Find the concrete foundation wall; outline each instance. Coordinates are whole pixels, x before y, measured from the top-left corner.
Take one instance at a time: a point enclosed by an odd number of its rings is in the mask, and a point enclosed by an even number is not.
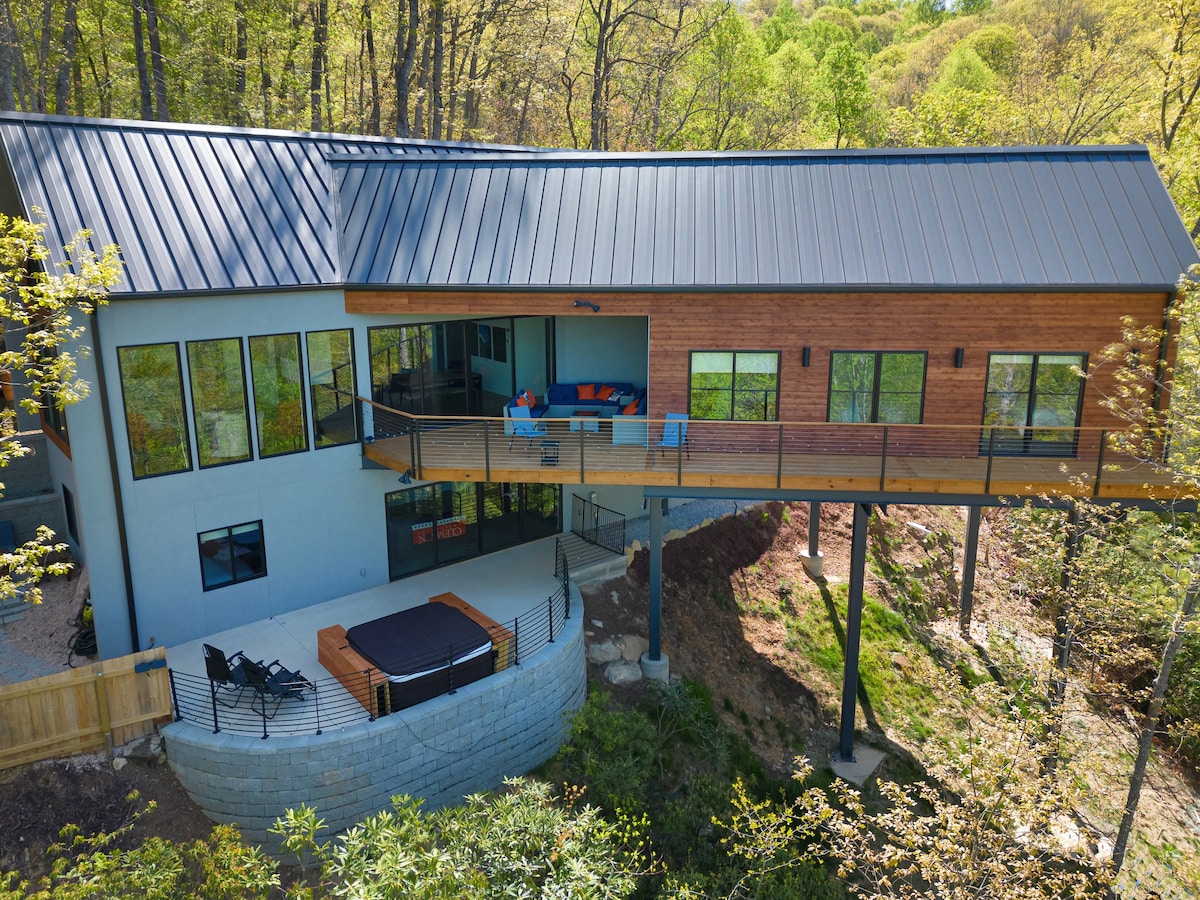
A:
[[[522,775],[553,756],[565,737],[569,714],[581,707],[587,693],[582,618],[577,612],[557,639],[520,666],[508,669],[446,695],[380,719],[321,735],[271,737],[218,733],[189,722],[172,723],[163,729],[169,762],[192,799],[216,822],[237,822],[247,840],[276,850],[279,838],[266,831],[287,808],[313,804],[333,833],[347,828],[369,814],[387,807],[393,795],[406,794],[424,798],[428,809],[457,803],[464,795],[497,787],[507,776]]]

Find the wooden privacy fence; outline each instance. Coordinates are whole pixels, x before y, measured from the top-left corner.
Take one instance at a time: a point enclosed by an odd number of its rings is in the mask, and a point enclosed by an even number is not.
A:
[[[170,719],[172,708],[165,648],[161,647],[114,659],[105,660],[58,674],[0,687],[0,769],[54,757],[111,748],[152,732],[157,722]]]

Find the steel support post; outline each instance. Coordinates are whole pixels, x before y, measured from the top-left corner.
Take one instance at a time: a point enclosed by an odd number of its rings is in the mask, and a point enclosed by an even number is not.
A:
[[[969,506],[968,511],[967,529],[965,538],[959,614],[959,629],[964,636],[968,634],[973,612],[973,595],[977,557],[979,531],[981,519],[981,506]]]
[[[667,501],[662,498],[650,498],[649,503],[650,534],[649,538],[650,548],[649,566],[648,659],[658,662],[661,658],[661,599],[662,577],[663,521],[663,508]]]
[[[865,503],[855,503],[854,507],[853,526],[846,625],[846,640],[838,760],[844,762],[854,762],[854,738],[858,681],[858,670],[862,619],[868,521],[872,505]]]

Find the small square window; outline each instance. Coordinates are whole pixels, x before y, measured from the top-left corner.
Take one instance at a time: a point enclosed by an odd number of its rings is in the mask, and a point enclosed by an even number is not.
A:
[[[209,590],[265,576],[266,570],[261,521],[242,524],[200,533],[198,537],[200,564],[204,590]]]

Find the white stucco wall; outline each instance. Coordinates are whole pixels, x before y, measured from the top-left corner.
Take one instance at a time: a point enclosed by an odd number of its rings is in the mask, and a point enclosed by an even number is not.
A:
[[[105,367],[140,645],[172,644],[384,583],[388,578],[383,494],[396,489],[397,475],[385,469],[364,469],[359,444],[313,450],[289,455],[137,480],[133,479],[124,420],[117,354],[118,346],[166,342],[186,341],[354,327],[360,394],[368,383],[367,318],[346,316],[341,293],[329,291],[298,294],[140,301],[117,300],[99,313],[100,350]],[[109,657],[132,650],[116,516],[99,400],[95,395],[71,413],[70,423],[83,537],[89,563],[102,654]],[[209,591],[202,587],[197,540],[199,532],[262,519],[267,576]],[[185,391],[189,428],[192,414],[190,391]]]
[[[97,346],[104,371],[123,516],[118,516],[95,358],[83,361],[80,374],[94,385],[93,395],[69,412],[72,459],[58,458],[53,476],[76,494],[82,549],[89,565],[100,651],[106,658],[135,650],[119,534],[124,522],[136,616],[136,642],[140,647],[173,644],[385,583],[388,579],[384,495],[397,488],[396,472],[364,466],[358,443],[200,470],[193,459],[193,471],[134,480],[131,468],[117,355],[118,346],[177,342],[186,369],[186,341],[353,328],[360,395],[369,392],[368,327],[415,321],[395,316],[347,316],[340,291],[182,299],[117,300],[99,312],[96,330],[86,339]],[[604,378],[646,384],[647,323],[642,319],[596,317],[559,320],[557,353],[560,379]],[[267,576],[204,592],[196,537],[203,531],[262,520]],[[640,488],[607,489],[597,501],[634,516],[641,510]],[[519,322],[512,337],[517,356],[534,335]],[[565,523],[569,528],[571,487],[564,487]],[[192,427],[191,391],[184,391],[189,431]]]

